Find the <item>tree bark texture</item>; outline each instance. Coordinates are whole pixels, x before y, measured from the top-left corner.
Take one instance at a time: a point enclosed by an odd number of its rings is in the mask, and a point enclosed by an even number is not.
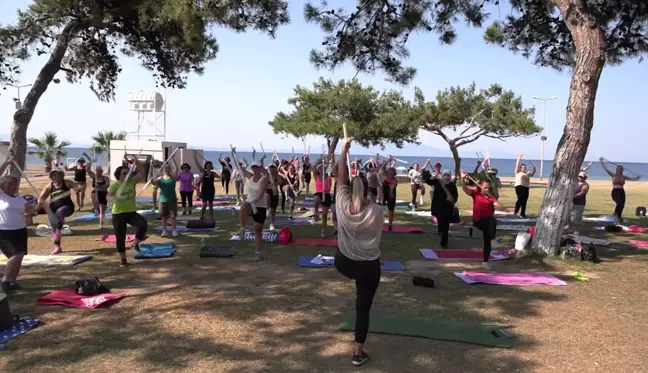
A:
[[[458,152],[458,148],[455,146],[450,145],[450,149],[455,163],[455,168],[454,175],[461,175],[461,159]]]
[[[70,42],[73,38],[77,26],[76,22],[70,22],[64,28],[58,37],[57,42],[51,53],[50,57],[40,71],[24,100],[20,109],[15,112],[13,119],[10,137],[10,145],[9,152],[13,154],[16,162],[23,171],[25,167],[27,144],[27,132],[28,126],[34,114],[37,104],[60,69],[62,61],[67,51]],[[20,171],[12,164],[9,173],[20,180],[21,176]]]
[[[581,1],[569,0],[554,0],[562,14],[573,38],[576,52],[576,59],[570,87],[570,94],[566,114],[566,124],[555,154],[552,170],[541,207],[533,240],[533,247],[538,253],[551,256],[558,252],[563,229],[572,206],[573,190],[577,175],[582,166],[590,140],[590,136],[593,125],[595,103],[599,80],[605,64],[605,42],[603,30],[596,22],[593,15],[586,13]]]
[[[335,154],[337,146],[339,142],[340,138],[338,137],[328,137],[327,140],[328,150],[329,154]]]

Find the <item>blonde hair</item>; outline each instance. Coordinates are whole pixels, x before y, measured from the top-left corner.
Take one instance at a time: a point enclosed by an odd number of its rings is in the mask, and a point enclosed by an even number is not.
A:
[[[368,192],[368,183],[365,177],[359,176],[355,176],[351,181],[351,195],[353,212],[358,213],[362,210],[363,206],[367,204],[368,200],[367,198]]]

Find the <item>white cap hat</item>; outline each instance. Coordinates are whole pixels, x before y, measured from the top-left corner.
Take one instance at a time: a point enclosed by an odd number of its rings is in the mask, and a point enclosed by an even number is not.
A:
[[[258,160],[256,160],[252,162],[251,167],[262,167],[262,165],[260,161]]]
[[[580,173],[579,171],[578,177],[585,178],[587,178],[587,173],[585,171],[581,171]]]

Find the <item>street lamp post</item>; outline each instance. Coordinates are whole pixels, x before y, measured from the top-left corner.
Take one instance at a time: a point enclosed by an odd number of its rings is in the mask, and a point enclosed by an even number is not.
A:
[[[543,101],[543,124],[541,136],[541,148],[540,171],[540,180],[543,180],[544,153],[546,137],[545,135],[546,121],[546,115],[547,101],[555,100],[558,96],[554,96],[547,98],[541,98],[537,96],[533,96],[533,99]]]
[[[8,84],[8,86],[12,87],[17,89],[17,98],[14,98],[16,111],[22,108],[22,102],[20,93],[20,89],[23,88],[29,87],[33,84],[28,84],[19,86]]]

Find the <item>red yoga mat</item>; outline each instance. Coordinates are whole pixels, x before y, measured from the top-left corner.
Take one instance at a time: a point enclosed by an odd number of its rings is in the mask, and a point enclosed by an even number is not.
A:
[[[96,238],[95,241],[101,241],[109,243],[116,243],[116,236],[114,235],[105,235],[102,237]],[[136,237],[135,235],[127,235],[126,238],[125,242],[129,243],[134,241]]]
[[[338,242],[336,239],[316,238],[298,238],[294,240],[286,245],[299,246],[311,246],[334,247],[338,247]]]
[[[62,289],[64,290],[55,291],[42,297],[37,299],[37,303],[43,305],[56,305],[79,308],[84,308],[93,309],[109,302],[112,302],[124,298],[124,294],[105,293],[92,296],[85,296],[77,294],[73,289]]]
[[[424,231],[422,228],[413,226],[392,226],[392,228],[391,232],[400,233],[423,233]],[[388,226],[383,226],[383,232],[390,232],[388,228]]]

